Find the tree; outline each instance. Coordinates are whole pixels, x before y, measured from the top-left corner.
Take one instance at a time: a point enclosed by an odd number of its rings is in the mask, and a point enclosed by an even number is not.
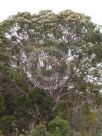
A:
[[[35,51],[42,48],[48,47],[54,47],[60,49],[66,55],[70,54],[69,60],[71,60],[70,64],[71,68],[70,78],[69,78],[68,82],[65,82],[64,86],[59,88],[55,90],[51,89],[49,90],[45,90],[46,93],[52,96],[52,97],[56,103],[53,109],[59,114],[65,118],[69,118],[71,123],[73,120],[71,116],[76,114],[73,114],[87,103],[91,103],[94,106],[100,105],[99,95],[102,88],[102,70],[101,72],[102,64],[102,37],[101,28],[92,22],[91,21],[90,17],[83,15],[85,14],[76,13],[72,11],[68,10],[61,12],[58,14],[53,13],[53,12],[49,10],[47,11],[42,11],[37,14],[32,15],[28,12],[22,13],[18,13],[17,15],[9,17],[7,20],[3,21],[0,25],[0,68],[0,80],[1,86],[0,90],[2,95],[2,101],[0,101],[4,103],[4,107],[2,112],[0,113],[1,117],[7,115],[13,115],[17,104],[15,100],[16,96],[21,97],[28,95],[32,92],[36,84],[32,84],[31,79],[27,73],[27,64],[29,56]],[[72,127],[74,128],[74,123],[72,123]],[[10,108],[7,106],[10,105]]]

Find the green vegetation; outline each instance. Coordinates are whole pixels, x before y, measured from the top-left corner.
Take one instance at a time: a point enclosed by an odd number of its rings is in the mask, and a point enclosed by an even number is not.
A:
[[[102,132],[102,96],[101,92],[102,88],[102,38],[101,27],[93,23],[89,17],[82,14],[73,12],[69,10],[64,11],[56,14],[49,10],[45,11],[42,11],[37,14],[32,15],[28,12],[20,13],[14,16],[11,16],[6,20],[0,23],[0,136],[67,136],[99,136]],[[71,70],[69,79],[64,85],[54,90],[53,88],[47,89],[42,89],[33,84],[31,80],[28,76],[26,67],[28,62],[23,60],[27,59],[28,61],[29,56],[37,49],[44,47],[49,47],[51,46],[55,47],[61,50],[67,55],[69,49],[73,58],[73,59],[70,63]],[[43,71],[45,75],[49,77],[51,71],[47,70]],[[66,67],[61,65],[62,71]],[[46,85],[46,82],[43,83]]]

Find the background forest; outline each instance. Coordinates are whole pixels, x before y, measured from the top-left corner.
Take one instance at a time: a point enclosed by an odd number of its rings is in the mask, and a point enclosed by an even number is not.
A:
[[[101,26],[94,24],[88,16],[68,10],[63,11],[58,14],[53,13],[51,10],[45,10],[35,14],[31,14],[27,12],[19,13],[15,16],[11,16],[6,20],[0,23],[0,136],[102,136],[102,93],[101,95],[102,87],[102,39]],[[70,63],[70,76],[68,82],[62,87],[53,90],[53,88],[49,89],[44,89],[37,87],[32,82],[29,78],[26,71],[26,62],[22,60],[24,60],[24,55],[28,59],[30,55],[36,50],[43,47],[56,47],[62,50],[67,54],[67,51],[70,49],[72,60]]]

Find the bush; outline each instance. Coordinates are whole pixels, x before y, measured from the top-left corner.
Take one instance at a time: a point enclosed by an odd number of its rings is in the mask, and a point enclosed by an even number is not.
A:
[[[69,122],[58,117],[57,117],[49,123],[49,130],[51,134],[51,136],[70,136],[71,134],[71,128]]]
[[[51,121],[48,125],[48,131],[45,125],[40,123],[37,127],[36,125],[36,128],[31,131],[29,136],[71,136],[71,128],[69,122],[58,117],[55,118],[55,119]]]
[[[47,130],[46,126],[43,124],[38,125],[34,130],[33,128],[29,135],[30,136],[50,136],[49,132]]]

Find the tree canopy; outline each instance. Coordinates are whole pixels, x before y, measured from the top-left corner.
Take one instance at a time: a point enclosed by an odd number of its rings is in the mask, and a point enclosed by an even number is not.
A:
[[[95,107],[100,115],[100,113],[98,110],[102,103],[101,93],[102,87],[102,39],[101,26],[94,24],[88,16],[68,10],[63,11],[57,14],[52,12],[51,10],[44,10],[36,14],[31,14],[27,12],[18,13],[17,15],[11,16],[6,20],[0,23],[0,85],[0,130],[5,134],[7,130],[7,133],[11,133],[15,132],[16,127],[22,134],[24,129],[31,130],[32,126],[36,126],[37,122],[44,122],[48,123],[57,115],[61,116],[63,119],[67,119],[70,123],[72,128],[76,131],[91,131],[92,129],[89,124],[92,121],[88,122],[83,116],[89,119],[90,114],[96,118],[100,117],[94,113],[93,114]],[[62,51],[67,56],[69,52],[70,72],[70,76],[67,82],[65,82],[64,86],[54,89],[53,88],[47,89],[36,87],[36,82],[34,85],[31,79],[27,73],[27,67],[29,56],[37,50],[43,48],[43,49],[48,48],[50,52],[51,47],[56,48]],[[9,123],[8,121],[14,125],[13,127],[9,125],[12,129],[7,129],[6,124]],[[100,119],[96,119],[96,124],[95,129],[100,123]],[[85,107],[88,112],[86,117]],[[79,127],[84,122],[82,128]],[[43,82],[41,79],[40,83]],[[2,128],[2,123],[4,124]],[[93,112],[90,111],[93,109]],[[77,125],[78,122],[80,125]],[[95,132],[96,134],[97,128]]]

